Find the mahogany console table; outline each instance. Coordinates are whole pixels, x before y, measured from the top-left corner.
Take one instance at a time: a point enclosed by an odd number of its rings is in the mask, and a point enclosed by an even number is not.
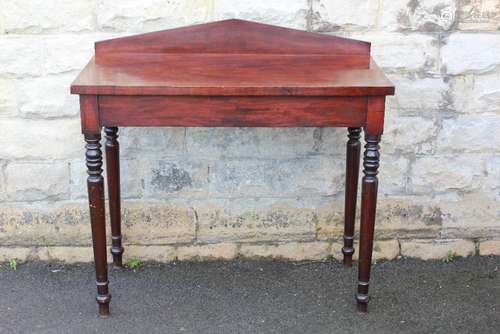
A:
[[[345,205],[344,264],[352,267],[353,241],[360,154],[360,134],[363,127],[366,142],[363,165],[359,262],[359,277],[356,298],[358,311],[367,312],[369,280],[372,255],[378,180],[379,146],[384,124],[385,96],[394,94],[394,87],[370,57],[370,43],[239,20],[226,20],[217,22],[103,41],[95,43],[95,55],[71,86],[71,93],[80,95],[81,123],[86,146],[86,163],[88,171],[88,191],[97,287],[97,301],[100,315],[108,315],[110,299],[107,270],[104,185],[102,173],[101,131],[104,127],[112,246],[113,265],[122,266],[121,220],[118,131],[119,126],[218,127],[348,127]]]

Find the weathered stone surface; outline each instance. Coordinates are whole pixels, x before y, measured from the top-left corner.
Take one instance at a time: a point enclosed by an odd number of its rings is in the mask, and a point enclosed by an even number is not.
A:
[[[32,205],[20,207],[13,205],[2,207],[0,211],[0,245],[57,246],[71,245],[76,246],[84,246],[91,245],[91,235],[87,203],[59,205],[55,207],[42,202],[38,202]],[[148,245],[186,243],[194,240],[196,227],[195,217],[193,211],[184,205],[163,204],[146,202],[135,203],[126,201],[122,206],[122,231],[125,243],[137,245]]]
[[[500,256],[500,240],[484,240],[486,241],[481,241],[479,244],[479,254],[484,256],[485,255],[495,255]]]
[[[499,30],[500,26],[500,0],[460,0],[459,2],[461,5],[458,12],[458,29],[463,30]]]
[[[468,113],[472,114],[485,113],[500,115],[500,88],[498,84],[500,81],[500,72],[497,71],[489,74],[477,75],[467,75],[454,77],[451,83],[450,98],[451,96],[453,110],[458,113]]]
[[[69,198],[69,171],[67,163],[63,162],[39,163],[41,162],[24,162],[20,163],[10,163],[5,167],[6,189],[7,200],[14,201],[60,200],[64,200]]]
[[[18,103],[18,115],[24,118],[45,118],[49,119],[53,118],[72,117],[79,115],[79,111],[78,96],[69,94],[69,88],[74,78],[74,73],[69,74],[44,76],[42,77],[25,79],[17,81],[15,86]]]
[[[430,73],[439,73],[438,65],[439,55],[438,41],[435,36],[420,34],[410,34],[379,32],[367,32],[365,33],[349,33],[347,37],[368,41],[372,43],[371,53],[378,65],[387,70],[392,71],[400,70],[407,71],[416,71]]]
[[[88,33],[86,34],[59,34],[46,36],[41,39],[43,54],[43,70],[44,74],[55,74],[64,73],[72,71],[79,71],[85,66],[94,54],[94,42],[112,38],[118,36],[116,34],[102,33]],[[72,73],[74,79],[77,73]],[[68,87],[66,87],[66,94],[68,94]]]
[[[500,189],[500,182],[497,181],[500,180],[500,154],[486,157],[486,181],[483,188],[494,190],[495,189]]]
[[[175,247],[166,245],[153,245],[149,246],[139,245],[131,245],[126,247],[126,251],[123,255],[124,257],[125,264],[128,259],[139,259],[140,261],[163,262],[173,262],[176,258],[176,254]]]
[[[242,257],[251,259],[266,258],[281,259],[298,261],[309,260],[326,260],[330,254],[330,244],[326,242],[316,241],[314,242],[307,242],[303,243],[293,242],[278,244],[244,244],[242,245],[239,253]]]
[[[42,44],[39,38],[28,36],[24,37],[16,36],[2,35],[0,38],[0,74],[6,74],[17,77],[24,76],[34,76],[42,74]]]
[[[393,196],[380,197],[377,205],[376,228],[375,233],[377,239],[397,239],[398,237],[411,238],[431,238],[438,237],[441,229],[443,219],[443,215],[438,203],[430,202],[426,196]],[[344,205],[343,200],[337,200],[318,209],[318,222],[316,226],[317,238],[320,240],[337,240],[342,238],[344,225]],[[358,198],[357,205],[358,210],[355,230],[356,236],[359,232],[359,211],[361,203],[360,198]]]
[[[209,166],[207,162],[199,160],[177,159],[171,159],[167,160],[150,160],[145,163],[144,188],[144,194],[146,197],[157,198],[180,197],[190,198],[206,196],[208,191],[209,175]]]
[[[153,157],[157,160],[175,157],[184,154],[186,149],[186,128],[130,128],[120,128],[118,133],[120,145],[120,156],[127,158],[136,158],[139,156]]]
[[[388,76],[396,87],[396,92],[394,96],[387,97],[387,102],[386,107],[388,116],[395,115],[410,115],[414,116],[419,115],[424,111],[428,114],[433,111],[436,112],[443,108],[447,108],[449,103],[447,93],[449,89],[448,84],[444,82],[442,78],[421,78],[417,75],[412,74],[408,75],[393,74]]]
[[[17,93],[15,87],[15,79],[8,79],[0,78],[0,118],[12,117],[17,115]]]
[[[406,191],[407,183],[407,177],[409,169],[409,161],[407,158],[399,156],[381,156],[381,167],[379,170],[379,193],[381,196],[386,195],[396,195],[404,193]]]
[[[193,204],[198,218],[198,224],[197,239],[202,242],[244,241],[268,241],[313,240],[315,233],[315,227],[317,216],[314,209],[296,207],[292,203],[284,201],[259,199],[253,200],[247,197],[243,199],[218,201],[205,201]]]
[[[443,69],[446,73],[454,75],[472,73],[481,73],[489,71],[500,65],[500,58],[496,56],[500,51],[500,33],[453,33],[444,42],[441,52],[441,61]]]
[[[433,120],[425,119],[421,117],[391,117],[389,116],[385,118],[384,132],[380,146],[382,154],[381,158],[383,162],[386,153],[392,154],[413,153],[419,154],[432,152],[434,146],[433,139],[436,135],[438,130],[437,126]]]
[[[76,32],[94,30],[94,20],[95,0],[85,1],[79,0],[75,1],[57,0],[46,1],[42,0],[18,0],[14,1],[2,1],[2,14],[4,29],[6,33],[40,33],[64,31]]]
[[[450,252],[456,256],[467,257],[475,254],[475,245],[472,241],[466,240],[400,240],[401,248],[401,255],[407,257],[419,258],[425,260],[438,259],[442,259],[447,256]]]
[[[377,22],[377,13],[379,9],[379,0],[312,0],[312,30],[320,32],[330,32],[342,29],[368,29],[374,27]]]
[[[500,234],[500,215],[499,206],[500,200],[494,195],[490,195],[477,193],[467,194],[453,198],[446,198],[440,201],[439,205],[442,211],[444,217],[443,222],[442,236],[445,238],[489,238]]]
[[[81,133],[80,126],[80,121],[76,119],[41,121],[15,119],[2,120],[2,131],[0,131],[0,141],[3,145],[0,149],[0,159],[31,159],[35,158],[50,159],[65,159],[73,157],[81,157],[84,153],[84,144]]]
[[[83,138],[80,132],[77,97],[69,94],[69,84],[92,55],[94,41],[126,35],[228,18],[239,18],[294,28],[326,32],[372,42],[372,54],[396,86],[396,96],[387,98],[385,129],[381,144],[380,186],[376,234],[377,240],[374,257],[393,258],[399,250],[398,238],[433,250],[432,239],[459,239],[500,240],[499,208],[500,195],[499,106],[500,0],[439,0],[399,1],[355,0],[239,1],[220,0],[170,1],[156,0],[112,2],[108,0],[74,1],[3,1],[0,18],[0,245],[9,249],[1,258],[73,262],[91,260]],[[120,130],[124,234],[127,245],[126,255],[155,261],[229,259],[238,256],[241,242],[250,255],[296,259],[321,259],[327,244],[326,254],[341,259],[341,240],[343,232],[343,196],[346,132],[344,128],[274,129],[239,129],[129,128]]]
[[[196,227],[196,215],[191,208],[182,205],[168,204],[161,204],[138,202],[140,203],[127,202],[122,209],[123,239],[125,243],[147,245],[154,245],[172,243],[191,242],[195,239]]]
[[[186,137],[186,145],[188,154],[210,159],[229,158],[237,157],[241,158],[266,157],[270,158],[303,156],[317,152],[320,144],[316,134],[317,129],[311,128],[187,128]]]
[[[286,0],[274,0],[272,4],[265,1],[226,0],[215,0],[213,3],[213,20],[236,18],[243,19],[299,29],[306,29],[306,16],[308,12],[308,0],[296,0],[292,1]],[[205,3],[212,3],[209,1],[201,1]]]
[[[0,262],[7,262],[11,260],[14,260],[22,262],[22,261],[26,261],[34,251],[34,249],[29,247],[0,247]]]
[[[124,0],[120,1],[120,6],[116,6],[116,2],[109,0],[102,0],[98,2],[96,11],[98,27],[102,30],[109,31],[119,31],[142,32],[159,30],[199,23],[210,21],[210,15],[212,10],[211,1],[203,0],[184,1],[180,0],[165,1],[159,0],[145,0],[140,2],[133,0]]]
[[[500,152],[500,146],[497,144],[500,143],[500,116],[488,115],[474,115],[470,116],[461,116],[455,119],[449,119],[443,120],[442,128],[438,134],[436,147],[438,152],[455,152],[459,153],[466,152],[481,152],[496,151]]]
[[[35,202],[34,204],[19,206],[14,205],[6,206],[2,206],[0,210],[0,245],[9,246],[33,246],[56,245],[67,245],[78,246],[91,244],[90,237],[90,228],[87,204],[71,204],[58,206],[54,204],[50,206],[43,202]]]
[[[295,158],[275,160],[253,159],[221,160],[214,163],[210,171],[210,192],[213,196],[224,197],[259,196],[270,197],[292,197],[304,194],[315,195],[329,195],[337,193],[343,189],[344,175],[344,159],[316,156],[304,158]]]
[[[235,259],[238,255],[238,245],[233,243],[219,243],[217,244],[209,244],[197,245],[181,246],[176,249],[176,255],[178,260],[183,261],[195,261],[218,260],[231,260]]]
[[[382,15],[381,20],[381,25],[385,30],[398,31],[445,31],[453,28],[456,18],[456,0],[434,0],[402,1],[381,1],[382,5],[381,11]]]
[[[459,156],[446,155],[448,156],[426,156],[418,157],[412,167],[410,178],[411,189],[416,193],[427,194],[431,191],[436,192],[440,192],[477,189],[480,185],[484,171],[481,161],[478,160],[472,155],[463,154]]]

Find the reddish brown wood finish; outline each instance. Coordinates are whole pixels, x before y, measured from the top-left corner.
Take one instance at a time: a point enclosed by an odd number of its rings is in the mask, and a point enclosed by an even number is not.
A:
[[[87,182],[88,188],[90,216],[92,233],[94,256],[96,274],[97,296],[96,300],[99,306],[99,314],[103,316],[109,315],[109,304],[111,297],[108,290],[107,261],[106,252],[105,206],[104,195],[104,181],[102,175],[102,156],[100,140],[101,134],[85,134],[86,148],[86,163],[88,171],[88,177]]]
[[[111,235],[112,243],[111,252],[113,256],[113,262],[115,266],[122,267],[122,255],[124,251],[122,246],[121,229],[121,210],[120,187],[120,168],[119,157],[118,128],[116,127],[105,127],[106,138],[106,142],[105,146],[106,150],[106,159],[107,179],[108,187],[109,207],[111,227]]]
[[[349,139],[346,146],[346,178],[345,201],[345,209],[344,213],[345,217],[344,228],[344,246],[342,250],[344,256],[343,261],[345,266],[352,267],[352,258],[354,251],[353,242],[354,244],[354,233],[356,210],[357,193],[359,173],[360,151],[360,140],[359,142],[361,128],[357,127],[358,128],[348,128],[348,137]]]
[[[228,127],[315,127],[338,126],[361,126],[365,124],[366,118],[367,98],[327,97],[190,97],[184,96],[180,97],[148,96],[135,97],[131,96],[99,96],[99,104],[102,124],[106,126],[167,126]]]
[[[394,94],[394,87],[370,57],[370,43],[238,20],[227,20],[217,22],[97,42],[95,55],[71,86],[71,93],[80,94],[82,128],[87,144],[87,158],[90,211],[98,291],[99,313],[105,315],[109,313],[110,296],[108,291],[104,205],[104,188],[101,169],[102,161],[99,141],[102,127],[106,127],[106,153],[112,237],[112,252],[115,264],[120,265],[123,249],[121,245],[118,126],[317,127],[350,127],[347,148],[344,259],[346,265],[352,264],[354,226],[360,149],[359,128],[364,127],[366,143],[362,189],[358,292],[356,296],[359,311],[365,312],[367,308],[377,191],[378,145],[383,130],[385,96]]]

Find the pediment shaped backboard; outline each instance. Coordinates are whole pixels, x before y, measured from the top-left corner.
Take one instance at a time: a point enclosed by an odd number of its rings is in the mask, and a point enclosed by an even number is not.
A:
[[[344,38],[280,27],[259,23],[234,19],[226,20],[149,33],[97,42],[95,46],[96,56],[96,62],[103,64],[117,62],[149,61],[160,60],[166,55],[192,54],[240,55],[314,55],[333,58],[335,62],[345,63],[347,68],[368,68],[370,60],[370,43]]]

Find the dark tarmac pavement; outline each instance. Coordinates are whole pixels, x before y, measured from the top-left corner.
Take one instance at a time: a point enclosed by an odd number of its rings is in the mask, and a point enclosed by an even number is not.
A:
[[[96,314],[94,274],[92,265],[69,265],[38,263],[20,264],[15,272],[3,263],[0,268],[0,333],[251,333],[500,333],[500,257],[473,257],[448,263],[437,261],[427,262],[407,259],[377,263],[373,270],[370,311],[368,315],[358,315],[355,311],[354,291],[357,270],[345,268],[338,262],[226,262],[149,264],[137,271],[110,267],[111,309],[112,315],[108,318],[99,318]]]

